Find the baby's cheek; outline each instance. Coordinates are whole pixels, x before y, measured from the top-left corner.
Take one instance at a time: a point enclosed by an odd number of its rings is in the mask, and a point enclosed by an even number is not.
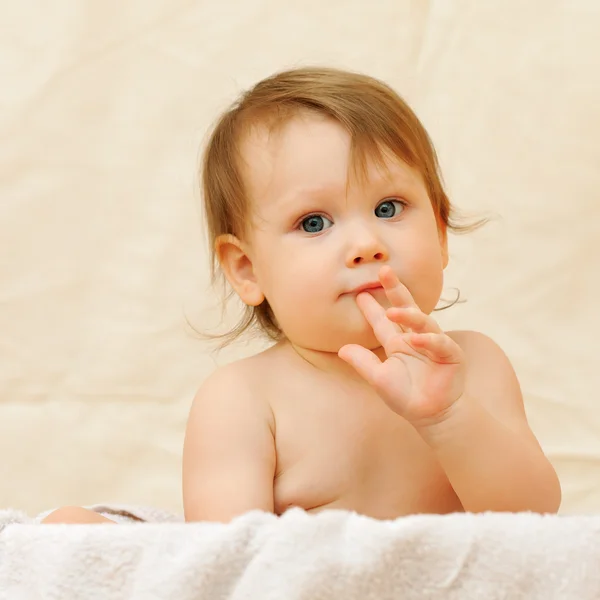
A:
[[[424,312],[429,313],[433,311],[436,307],[438,305],[443,288],[443,278],[439,272],[435,270],[427,280],[423,280],[421,289],[420,290],[420,297],[417,301],[417,303]]]
[[[312,318],[313,312],[322,310],[327,297],[327,290],[331,285],[331,281],[327,281],[317,270],[294,269],[290,271],[286,277],[277,282],[278,289],[279,307],[282,314],[294,318],[301,317]]]
[[[424,255],[419,260],[415,261],[410,277],[407,277],[408,281],[404,282],[411,292],[415,301],[421,310],[428,313],[432,311],[437,305],[443,288],[443,271],[439,259],[434,256],[426,257],[430,259],[428,261]]]

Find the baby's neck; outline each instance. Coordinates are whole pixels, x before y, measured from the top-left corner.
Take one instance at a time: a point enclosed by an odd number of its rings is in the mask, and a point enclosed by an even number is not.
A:
[[[297,345],[290,341],[286,341],[284,344],[290,346],[288,347],[303,360],[319,370],[324,372],[341,375],[360,382],[364,382],[364,379],[358,374],[354,368],[344,361],[334,352],[328,352],[306,348]],[[385,350],[381,347],[372,350],[382,362],[386,359]]]

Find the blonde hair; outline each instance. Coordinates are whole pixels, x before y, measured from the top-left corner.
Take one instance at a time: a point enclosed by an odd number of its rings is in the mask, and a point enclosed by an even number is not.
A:
[[[367,159],[382,165],[384,161],[383,152],[387,150],[418,171],[422,176],[440,226],[457,232],[470,231],[481,224],[460,225],[454,218],[454,211],[443,187],[435,149],[425,129],[413,111],[395,91],[383,82],[365,75],[331,68],[300,68],[281,72],[263,80],[246,92],[221,116],[213,130],[204,153],[201,175],[205,215],[209,238],[213,282],[221,274],[215,250],[215,242],[219,236],[229,233],[243,240],[248,221],[249,203],[241,172],[240,143],[251,127],[258,125],[280,126],[299,113],[308,111],[334,119],[348,131],[351,141],[351,161],[356,171],[365,173]],[[234,340],[255,325],[275,341],[283,337],[267,300],[257,307],[247,306],[241,319],[234,329],[217,337],[224,338],[224,345]]]

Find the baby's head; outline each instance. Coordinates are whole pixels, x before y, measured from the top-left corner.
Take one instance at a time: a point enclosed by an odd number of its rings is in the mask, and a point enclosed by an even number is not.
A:
[[[202,185],[214,274],[222,272],[247,308],[243,319],[229,335],[230,340],[254,325],[275,340],[285,338],[302,347],[335,353],[345,343],[360,343],[372,348],[378,344],[355,302],[356,288],[376,282],[380,266],[389,263],[424,312],[431,312],[439,301],[447,258],[447,229],[454,229],[450,202],[442,186],[435,151],[422,124],[403,100],[388,86],[368,76],[332,69],[302,68],[280,73],[260,82],[237,101],[217,122],[204,156]],[[383,291],[372,292],[385,306]]]

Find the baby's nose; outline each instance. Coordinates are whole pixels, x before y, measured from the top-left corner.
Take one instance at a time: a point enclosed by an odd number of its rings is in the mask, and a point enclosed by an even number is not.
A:
[[[376,252],[363,252],[355,256],[352,261],[356,265],[366,262],[386,261],[386,258],[383,252],[378,251]]]
[[[372,262],[384,262],[388,261],[389,257],[387,249],[380,239],[374,236],[367,236],[355,240],[348,255],[347,265],[350,267]]]

